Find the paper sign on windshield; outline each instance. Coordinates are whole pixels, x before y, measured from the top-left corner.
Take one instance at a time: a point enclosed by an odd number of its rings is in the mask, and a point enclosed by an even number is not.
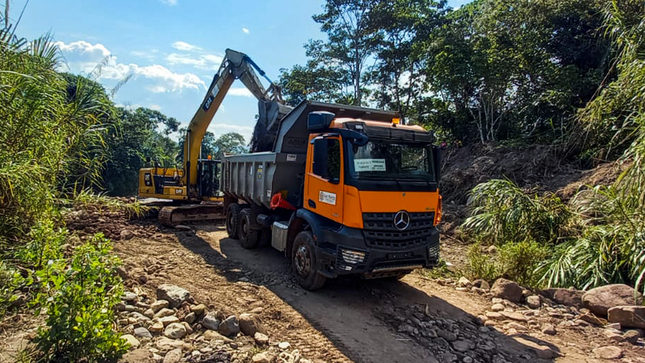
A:
[[[355,172],[373,171],[386,171],[385,159],[355,159],[354,162]]]

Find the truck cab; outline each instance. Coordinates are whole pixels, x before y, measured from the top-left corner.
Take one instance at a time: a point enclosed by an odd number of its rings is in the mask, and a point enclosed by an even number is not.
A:
[[[227,230],[241,239],[248,239],[248,231],[257,231],[257,237],[266,236],[264,242],[282,251],[290,258],[296,279],[306,289],[313,290],[322,287],[326,279],[348,274],[359,274],[366,278],[400,277],[415,269],[435,266],[439,259],[439,233],[436,227],[441,217],[441,198],[439,192],[439,148],[433,147],[433,135],[419,126],[401,125],[394,113],[356,107],[314,103],[299,106],[283,120],[273,152],[226,157],[224,161],[222,183],[227,207]],[[238,230],[228,228],[231,221],[238,222]],[[243,246],[254,246],[254,241],[244,240]],[[271,199],[267,205],[265,198]]]

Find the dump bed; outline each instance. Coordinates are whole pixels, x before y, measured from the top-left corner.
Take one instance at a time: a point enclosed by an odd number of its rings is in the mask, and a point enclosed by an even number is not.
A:
[[[298,195],[302,193],[306,154],[298,154],[267,152],[225,156],[222,168],[222,180],[221,189],[226,195],[270,208],[271,197],[276,193],[281,192],[286,195],[286,200],[296,207],[299,203]]]

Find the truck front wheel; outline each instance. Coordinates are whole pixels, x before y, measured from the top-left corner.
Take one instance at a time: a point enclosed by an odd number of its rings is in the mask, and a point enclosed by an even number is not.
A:
[[[238,232],[239,238],[239,242],[242,247],[246,249],[250,249],[256,247],[258,243],[259,238],[260,230],[255,230],[251,228],[251,214],[249,208],[245,208],[240,211],[239,217]]]
[[[296,235],[293,243],[292,254],[292,269],[297,281],[304,289],[312,291],[319,289],[324,285],[326,278],[317,272],[317,267],[314,241],[312,233],[308,231],[302,231]]]
[[[239,204],[235,203],[232,203],[228,205],[226,216],[226,230],[229,238],[238,238],[238,229],[239,219],[241,208]]]

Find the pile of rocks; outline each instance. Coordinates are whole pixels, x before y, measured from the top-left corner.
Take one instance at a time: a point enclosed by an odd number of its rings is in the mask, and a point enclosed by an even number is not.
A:
[[[510,336],[518,336],[524,334],[538,332],[545,335],[556,335],[568,329],[584,331],[586,335],[598,335],[600,344],[588,346],[589,355],[604,359],[619,358],[623,356],[623,350],[620,346],[627,344],[642,347],[645,342],[645,307],[640,305],[642,297],[629,286],[620,284],[610,285],[592,289],[587,292],[573,289],[550,289],[533,292],[512,281],[501,278],[497,279],[490,290],[479,291],[467,278],[462,278],[452,284],[446,280],[442,280],[443,285],[451,284],[459,291],[471,291],[491,298],[492,304],[483,315],[477,316],[485,326]],[[558,353],[546,349],[535,349],[538,356],[548,358]]]
[[[146,349],[155,361],[166,363],[211,361],[234,362],[251,361],[255,363],[283,362],[294,363],[308,363],[309,361],[301,357],[297,350],[289,351],[290,344],[271,339],[261,321],[253,311],[243,314],[226,316],[216,311],[211,311],[203,304],[197,304],[186,289],[174,285],[164,284],[157,287],[155,300],[142,293],[138,294],[131,292],[124,293],[121,303],[117,305],[118,315],[118,322],[124,332],[123,339],[127,340],[132,349]]]

